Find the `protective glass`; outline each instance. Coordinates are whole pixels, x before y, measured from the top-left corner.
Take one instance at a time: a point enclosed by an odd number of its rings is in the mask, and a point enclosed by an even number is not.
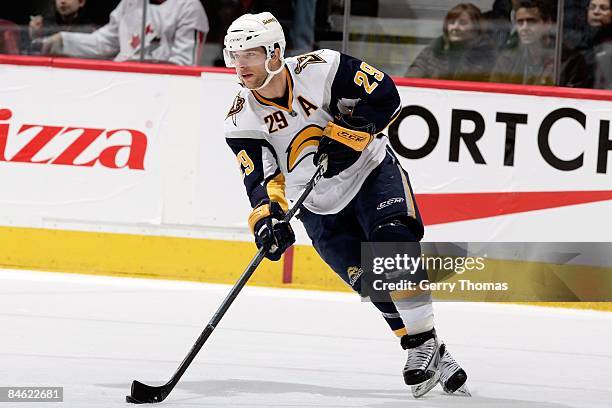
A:
[[[250,66],[261,65],[265,63],[266,58],[266,54],[261,50],[230,51],[225,48],[223,51],[225,63],[227,67],[246,66]]]

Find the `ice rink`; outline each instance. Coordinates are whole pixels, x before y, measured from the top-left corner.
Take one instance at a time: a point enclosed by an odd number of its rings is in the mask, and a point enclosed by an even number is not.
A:
[[[516,305],[437,303],[437,332],[468,373],[472,398],[447,396],[438,387],[421,400],[413,400],[400,375],[405,353],[373,306],[350,294],[248,287],[244,290],[170,396],[159,406],[176,407],[457,407],[610,407],[612,403],[612,313],[542,308]],[[133,379],[158,386],[170,378],[229,289],[224,285],[102,277],[6,270],[0,272],[0,386],[64,386],[64,403],[0,403],[0,407],[56,407],[68,408],[133,406],[124,402]]]

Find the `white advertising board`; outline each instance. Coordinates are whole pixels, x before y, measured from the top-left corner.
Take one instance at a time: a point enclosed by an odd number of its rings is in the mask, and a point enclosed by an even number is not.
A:
[[[0,177],[3,181],[3,187],[0,191],[0,212],[4,218],[14,216],[20,219],[29,219],[34,226],[40,218],[126,223],[160,223],[162,209],[160,153],[161,135],[159,129],[169,101],[165,90],[154,77],[128,75],[117,73],[55,69],[43,67],[2,67],[3,86],[0,90]]]
[[[427,225],[426,240],[519,241],[612,241],[612,217],[607,215],[612,211],[612,146],[609,123],[612,118],[612,102],[485,92],[442,90],[399,86],[404,108],[402,114],[388,130],[391,144],[408,172]],[[243,191],[238,192],[233,186],[242,184],[235,162],[227,158],[229,150],[219,139],[208,140],[202,154],[206,157],[199,163],[201,175],[216,169],[222,194],[217,202],[206,204],[212,211],[202,214],[201,223],[244,227],[249,208]],[[239,88],[233,75],[211,74],[204,77],[203,116],[212,135],[222,132],[222,121]],[[200,175],[198,183],[206,178]]]
[[[425,220],[429,224],[427,236],[428,240],[484,241],[611,241],[612,234],[612,143],[609,123],[612,119],[612,102],[484,92],[473,92],[399,87],[404,106],[401,117],[388,129],[391,143],[411,177]]]
[[[204,72],[201,77],[2,65],[3,86],[0,90],[0,176],[4,182],[0,195],[0,222],[4,225],[48,227],[176,236],[210,237],[252,240],[245,222],[250,209],[235,159],[223,138],[223,121],[239,88],[234,75]],[[427,225],[426,240],[442,241],[612,241],[612,144],[609,123],[612,119],[612,102],[485,92],[441,90],[399,86],[404,108],[402,115],[389,129],[390,141],[409,175]],[[304,231],[298,228],[299,243],[308,243]]]
[[[394,150],[411,163],[410,167],[420,175],[413,182],[415,189],[421,192],[450,191],[454,192],[592,190],[609,189],[612,185],[612,139],[609,126],[612,116],[612,102],[581,100],[532,96],[400,87],[404,110],[391,129]]]

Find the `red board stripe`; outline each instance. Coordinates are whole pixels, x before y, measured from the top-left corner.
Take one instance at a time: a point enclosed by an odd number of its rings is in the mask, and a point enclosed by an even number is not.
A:
[[[559,191],[555,192],[507,192],[473,193],[429,194],[417,194],[416,197],[425,225],[433,225],[461,221],[478,219],[503,215],[589,203],[601,201],[612,200],[612,191]]]

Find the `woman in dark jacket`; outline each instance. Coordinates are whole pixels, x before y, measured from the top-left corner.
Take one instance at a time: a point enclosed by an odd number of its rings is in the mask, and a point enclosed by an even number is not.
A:
[[[592,70],[593,68],[594,82],[593,87],[597,89],[612,89],[612,24],[609,24],[602,28],[602,29],[594,39],[593,51]]]
[[[599,82],[593,86],[602,88],[601,78],[610,78],[612,75],[609,73],[596,71],[601,68],[602,59],[600,54],[607,49],[609,59],[609,42],[610,32],[612,28],[612,13],[611,6],[612,0],[590,0],[586,12],[586,18],[587,24],[583,33],[582,39],[576,48],[583,56],[588,67],[588,74],[591,80],[590,83]],[[606,65],[610,68],[610,62]]]
[[[488,79],[495,58],[493,49],[483,35],[483,18],[479,8],[470,3],[461,3],[449,10],[443,24],[443,35],[436,39],[419,54],[410,67],[406,76],[413,77],[459,80],[484,81]]]

